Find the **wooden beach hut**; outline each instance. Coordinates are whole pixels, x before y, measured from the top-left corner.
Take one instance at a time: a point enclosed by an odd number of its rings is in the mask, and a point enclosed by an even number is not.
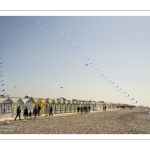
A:
[[[74,101],[70,100],[70,113],[74,112]]]
[[[70,100],[66,100],[65,102],[66,106],[66,113],[70,113],[71,111],[71,107]]]
[[[34,109],[33,105],[34,107],[35,102],[32,97],[27,97],[29,98],[21,98],[21,99],[24,103],[24,108],[27,107],[29,109],[27,110],[33,112],[33,107]]]
[[[8,97],[1,97],[0,100],[0,110],[1,108],[0,114],[0,118],[12,118],[13,116],[13,101]]]
[[[106,110],[111,110],[112,108],[112,103],[108,102],[107,102],[106,106]]]
[[[59,98],[58,97],[55,101],[55,113],[58,114],[61,112],[61,102]]]
[[[71,100],[73,101],[73,107],[74,105],[73,109],[73,112],[77,112],[78,102],[78,100],[76,99]]]
[[[60,105],[61,103],[60,108],[60,113],[66,113],[66,102],[65,104],[66,99],[61,97],[60,100]]]
[[[112,109],[117,109],[117,104],[116,103],[112,103]]]
[[[101,106],[99,101],[96,101],[96,104],[94,108],[95,111],[100,111],[101,110]]]
[[[13,102],[13,110],[12,114],[13,112],[12,116],[15,117],[17,114],[17,110],[18,106],[20,106],[21,112],[21,118],[23,116],[25,105],[24,107],[24,103],[21,98],[17,97],[10,97],[10,98]]]
[[[36,105],[37,109],[39,105],[41,107],[40,114],[43,115],[46,113],[45,108],[46,104],[45,106],[46,99],[40,98],[35,98],[33,99],[34,101],[35,102],[33,107],[35,107]],[[49,108],[48,106],[47,108]]]
[[[46,104],[50,106],[52,106],[53,110],[53,114],[56,114],[56,108],[55,103],[55,99],[47,99]]]
[[[91,101],[91,111],[95,111],[95,108],[94,110],[96,103],[96,101]]]

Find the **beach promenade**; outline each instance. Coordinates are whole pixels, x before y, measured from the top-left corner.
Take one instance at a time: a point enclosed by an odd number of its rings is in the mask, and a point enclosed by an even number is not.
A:
[[[54,114],[54,116],[47,116],[49,117],[41,116],[36,118],[38,119],[31,118],[33,119],[24,120],[24,119],[20,121],[18,119],[17,121],[11,120],[9,125],[3,125],[4,121],[5,120],[0,120],[0,134],[150,134],[150,118],[149,109],[145,112],[143,108],[134,108],[131,110],[128,108],[125,109],[123,109],[104,111],[93,111],[89,113],[84,114],[86,113],[80,114],[76,113]]]

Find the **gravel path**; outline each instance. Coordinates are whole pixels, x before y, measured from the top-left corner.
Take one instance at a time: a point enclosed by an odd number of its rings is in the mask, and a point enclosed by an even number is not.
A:
[[[0,134],[150,134],[150,116],[149,112],[150,110],[144,111],[143,109],[139,108],[134,108],[131,111],[128,107],[127,109],[115,110],[111,111],[101,112],[82,114],[76,114],[72,115],[55,117],[56,116],[46,117],[40,117],[37,119],[33,119],[26,121],[10,121],[11,125],[5,125],[0,124]]]

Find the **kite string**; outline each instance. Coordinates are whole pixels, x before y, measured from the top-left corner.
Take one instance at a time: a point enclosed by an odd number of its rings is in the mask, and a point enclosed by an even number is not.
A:
[[[17,24],[11,28],[6,32],[4,37],[3,38],[0,43],[0,59],[2,59],[2,50],[6,37],[10,32],[12,30],[19,26],[28,24],[31,25],[35,25],[33,24],[44,26],[50,28],[48,29],[52,29],[52,31],[58,31],[58,32],[60,35],[61,36],[64,38],[67,38],[67,41],[73,46],[71,47],[75,47],[75,50],[79,50],[77,51],[83,54],[81,55],[88,60],[86,61],[90,61],[90,60],[85,54],[74,42],[74,41],[71,40],[68,36],[63,33],[65,32],[62,32],[56,28],[48,24],[40,22],[35,22],[31,21],[29,22],[25,22]],[[102,72],[97,68],[93,62],[89,62],[90,66],[91,64],[95,69],[96,70],[100,71],[98,73]],[[107,76],[104,74],[101,75],[100,73],[100,76],[104,76],[105,78],[103,79],[107,79]],[[111,85],[114,85],[114,82],[111,83],[111,79],[110,81]],[[5,89],[1,90],[4,91],[5,91]],[[2,76],[1,77],[4,75],[2,73]],[[117,88],[120,86],[115,87]],[[121,87],[120,90],[118,91],[121,91]],[[126,94],[126,92],[123,93]],[[2,63],[1,66],[2,68]],[[129,93],[128,96],[129,98]],[[1,73],[3,72],[0,72]]]

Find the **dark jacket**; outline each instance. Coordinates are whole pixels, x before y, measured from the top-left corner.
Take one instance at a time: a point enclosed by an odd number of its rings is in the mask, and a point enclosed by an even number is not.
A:
[[[80,110],[80,107],[78,105],[77,110]]]
[[[30,118],[32,114],[30,110],[29,114]]]
[[[39,105],[38,108],[39,112],[41,109],[41,107]]]
[[[19,106],[17,109],[17,114],[20,114],[21,112],[21,110]]]
[[[54,111],[53,110],[52,105],[50,108],[50,112]]]
[[[39,113],[38,112],[37,108],[34,108],[33,113],[35,114]]]
[[[26,107],[24,110],[24,114],[22,114],[26,116],[27,115],[28,117],[28,109]]]

